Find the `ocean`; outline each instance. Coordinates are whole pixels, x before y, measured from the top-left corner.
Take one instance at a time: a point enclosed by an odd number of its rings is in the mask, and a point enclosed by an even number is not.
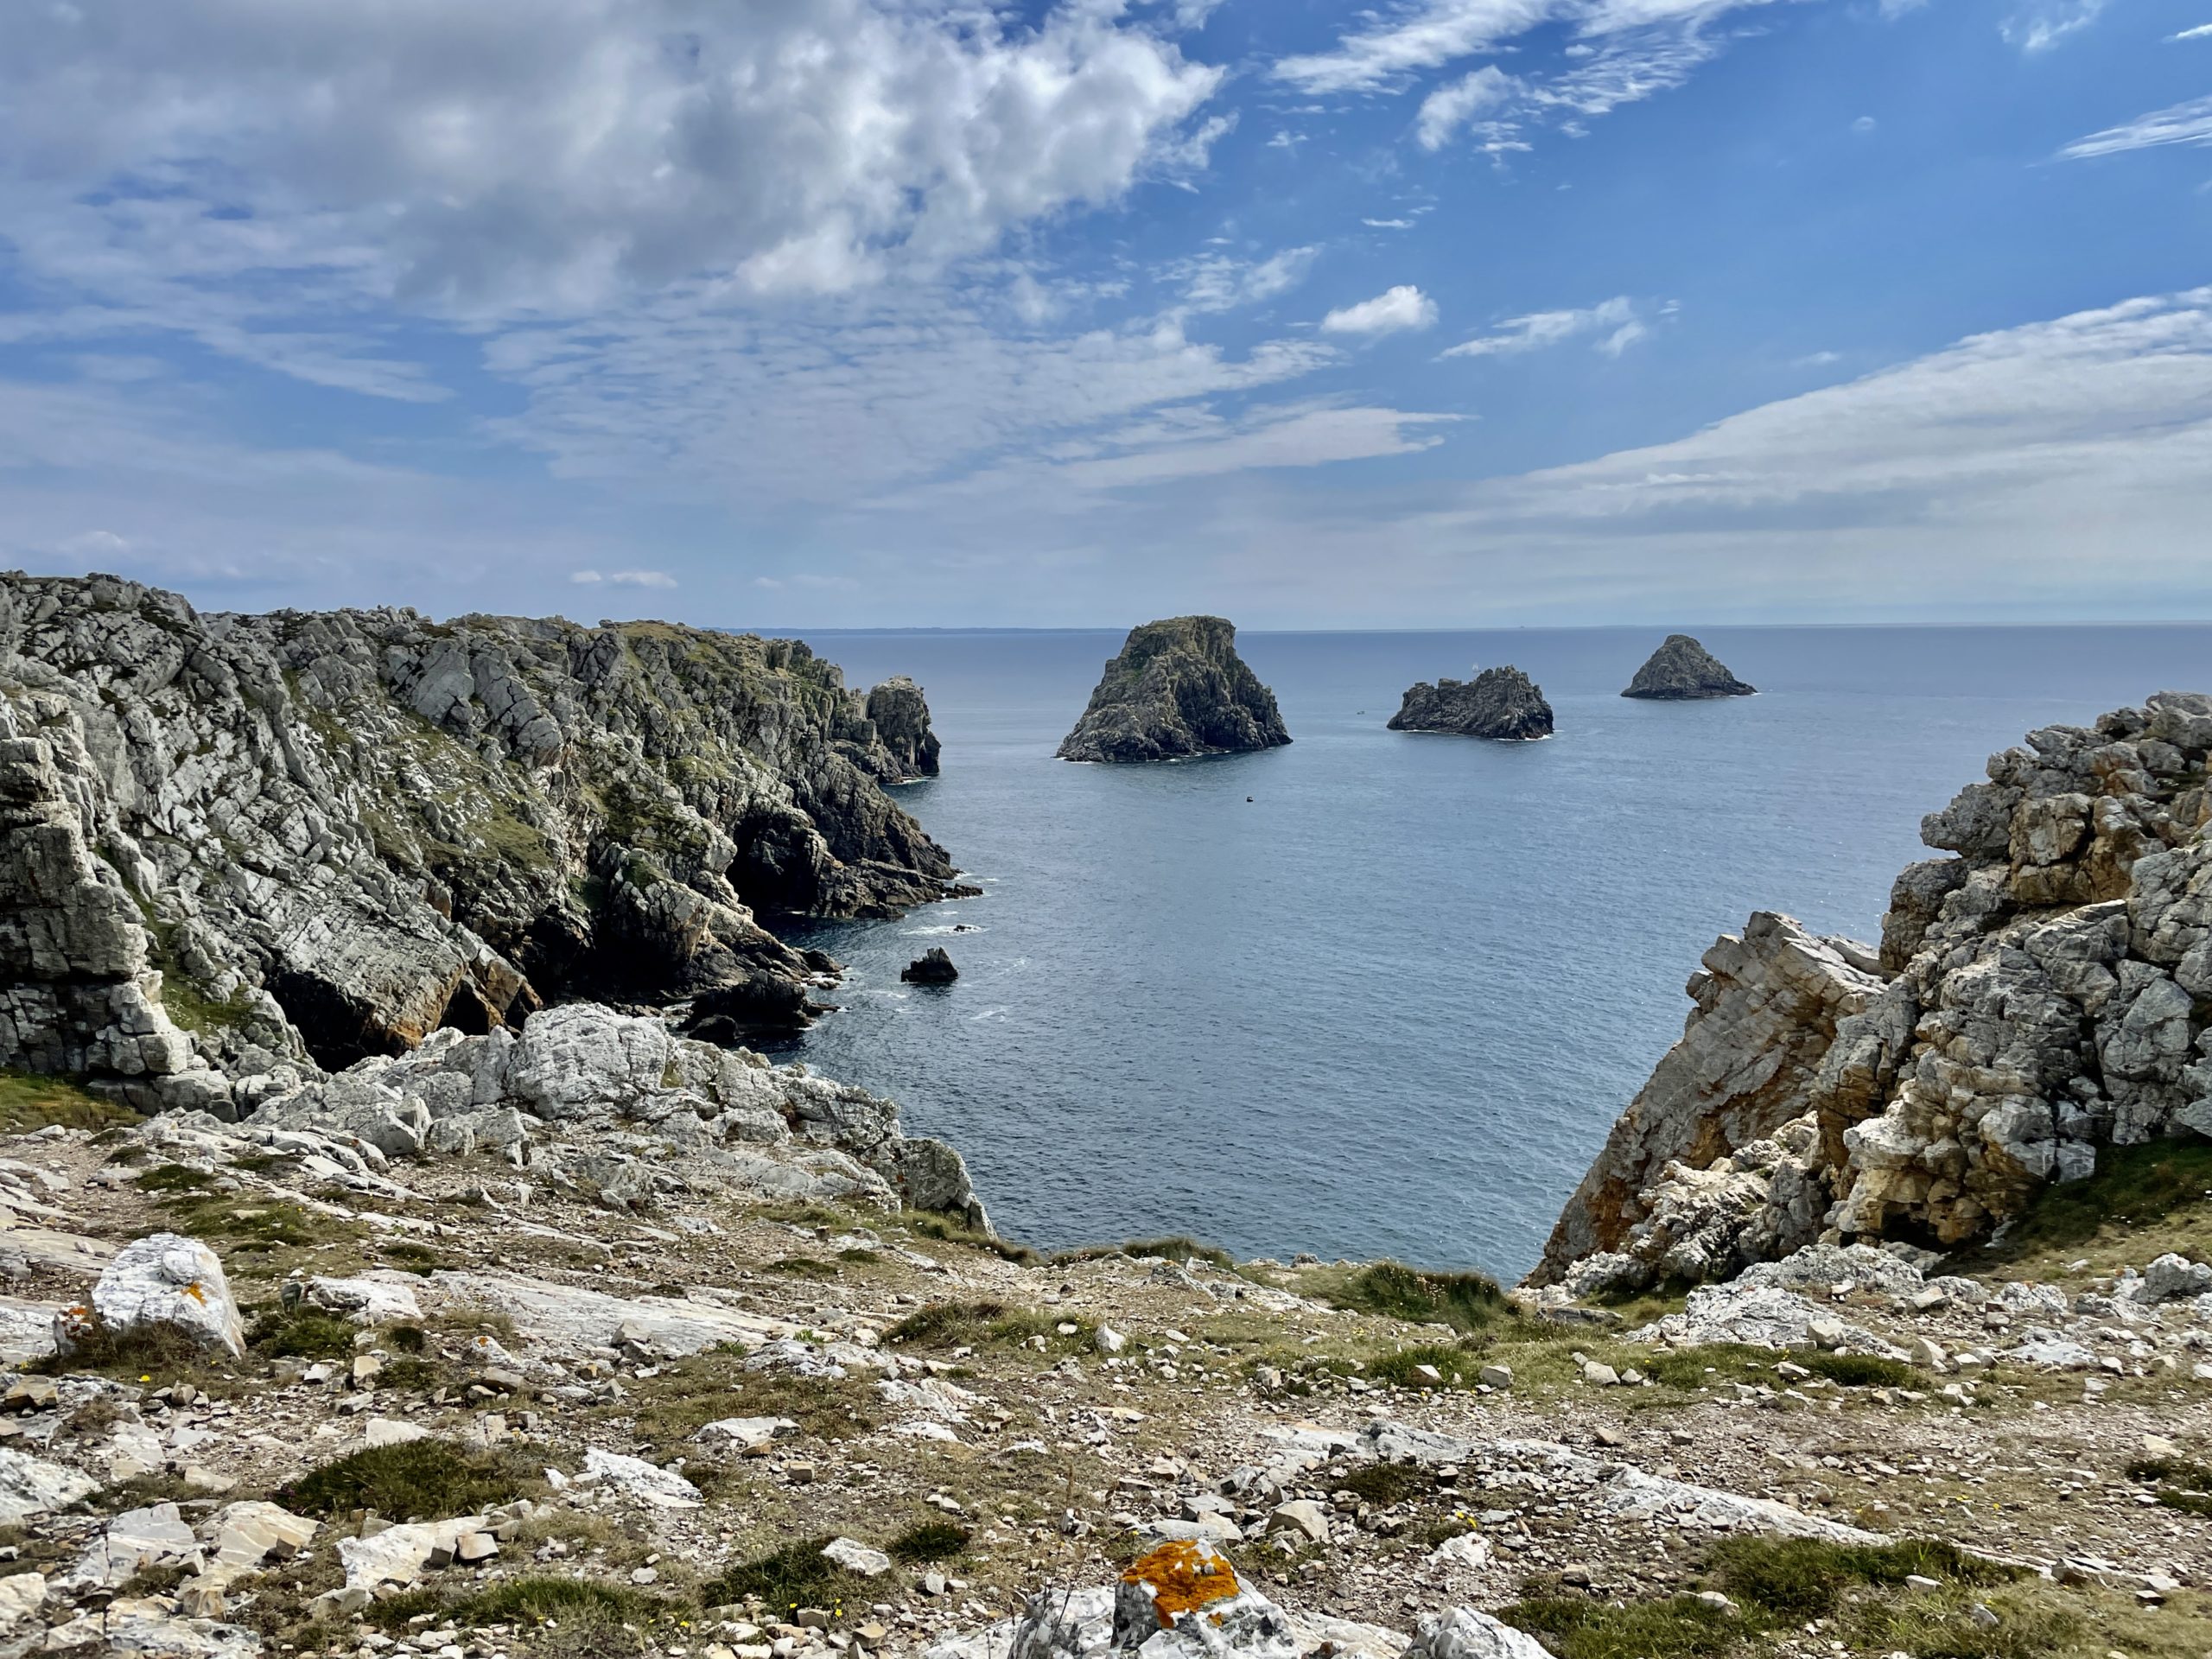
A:
[[[2025,628],[1713,628],[1699,637],[1760,696],[1690,705],[1635,702],[1618,696],[1662,630],[1243,633],[1240,651],[1276,695],[1294,743],[1268,753],[1142,768],[1069,765],[1052,756],[1121,640],[1120,632],[808,633],[856,686],[905,672],[924,685],[944,749],[942,775],[897,792],[985,894],[884,922],[810,926],[799,936],[849,964],[837,1012],[776,1052],[899,1101],[909,1131],[940,1135],[961,1149],[1001,1232],[1043,1248],[1189,1234],[1246,1255],[1394,1258],[1516,1278],[1534,1263],[1557,1211],[1690,1010],[1682,986],[1713,940],[1762,908],[1872,942],[1896,872],[1918,856],[1917,823],[2032,728],[2076,721],[2165,688],[2212,690],[2212,626]],[[1556,710],[1557,736],[1521,746],[1384,730],[1408,684],[1508,662],[1533,675]],[[931,944],[947,948],[961,976],[945,988],[902,986],[899,969]]]

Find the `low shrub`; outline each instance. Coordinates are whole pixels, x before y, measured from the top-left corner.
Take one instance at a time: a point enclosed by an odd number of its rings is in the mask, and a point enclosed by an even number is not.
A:
[[[523,1465],[441,1439],[434,1438],[362,1449],[310,1471],[276,1490],[275,1499],[290,1510],[321,1516],[340,1516],[365,1509],[394,1519],[433,1518],[474,1513],[519,1497],[539,1484]]]

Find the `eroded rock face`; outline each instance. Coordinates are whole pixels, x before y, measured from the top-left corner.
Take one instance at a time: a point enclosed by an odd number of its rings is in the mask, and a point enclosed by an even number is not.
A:
[[[1645,700],[1686,701],[1755,695],[1756,688],[1738,679],[1692,636],[1678,633],[1670,635],[1638,671],[1623,696]]]
[[[1508,665],[1484,670],[1470,683],[1444,678],[1436,683],[1421,683],[1406,691],[1400,711],[1387,722],[1389,730],[1443,733],[1503,741],[1530,741],[1553,735],[1554,713],[1539,689],[1522,670]]]
[[[863,700],[803,645],[647,623],[600,626],[479,615],[439,625],[406,610],[202,616],[181,597],[110,577],[40,578],[0,575],[0,875],[9,923],[0,932],[0,1040],[21,1063],[128,1079],[188,1071],[192,1047],[232,1075],[312,1055],[327,1065],[407,1049],[442,1024],[479,1033],[517,1022],[541,1003],[579,994],[659,1001],[764,978],[797,983],[817,970],[758,923],[755,912],[877,916],[943,896],[952,865],[880,785],[934,769],[938,747],[918,689],[893,681]]]
[[[2207,839],[2207,757],[2212,757],[2212,697],[2168,691],[2084,727],[2048,727],[1989,761],[1987,776],[1923,823],[1923,840],[1954,856],[1910,866],[1897,881],[1878,959],[1832,941],[1841,968],[1832,997],[1734,996],[1711,977],[1692,980],[1699,1008],[1563,1214],[1535,1279],[1626,1289],[1659,1278],[1710,1279],[1817,1240],[1891,1240],[1946,1249],[1985,1236],[2050,1183],[2090,1174],[2103,1147],[2212,1129],[2212,839]]]
[[[1192,616],[1148,623],[1132,630],[1120,654],[1109,664],[1083,717],[1058,750],[1058,757],[1068,760],[1135,763],[1250,751],[1285,745],[1291,741],[1271,693],[1236,653],[1234,625],[1219,617]]]

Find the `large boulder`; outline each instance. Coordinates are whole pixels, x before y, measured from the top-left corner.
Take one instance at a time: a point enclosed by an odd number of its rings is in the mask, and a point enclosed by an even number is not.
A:
[[[205,1243],[175,1234],[163,1233],[137,1239],[118,1250],[94,1286],[89,1309],[67,1309],[57,1319],[57,1342],[66,1354],[80,1343],[89,1329],[111,1339],[162,1330],[179,1334],[204,1348],[244,1355],[243,1324],[218,1257]]]
[[[1274,697],[1236,653],[1234,625],[1219,617],[1189,616],[1148,623],[1131,631],[1120,654],[1109,663],[1082,718],[1058,748],[1058,757],[1068,760],[1135,763],[1258,750],[1290,743]]]

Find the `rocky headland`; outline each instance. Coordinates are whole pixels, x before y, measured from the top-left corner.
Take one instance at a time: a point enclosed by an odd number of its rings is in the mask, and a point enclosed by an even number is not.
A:
[[[202,615],[180,596],[111,577],[0,579],[0,1065],[105,1079],[140,1104],[234,1109],[236,1079],[406,1052],[442,1027],[477,1033],[518,1024],[534,1007],[580,995],[656,1004],[691,997],[738,1025],[803,1022],[806,989],[836,965],[782,944],[760,918],[885,916],[944,895],[955,869],[883,786],[935,770],[938,749],[918,690],[894,679],[862,698],[804,645],[652,623],[598,626],[477,615],[438,624],[408,610]]]
[[[1680,633],[1670,635],[1638,671],[1621,696],[1636,699],[1675,701],[1700,700],[1755,695],[1756,688],[1738,679],[1694,637]]]
[[[729,1659],[1557,1659],[1660,1654],[1676,1659],[2180,1659],[2212,1645],[2212,1148],[2202,1142],[2205,788],[2212,701],[2171,694],[2007,753],[1926,830],[1947,857],[1904,874],[1878,950],[1764,915],[1707,953],[1685,1036],[1621,1122],[1527,1288],[1383,1263],[1243,1261],[1179,1238],[1043,1257],[995,1234],[957,1152],[903,1134],[891,1102],[596,1002],[518,1003],[475,1032],[448,1022],[342,1065],[207,1043],[168,1020],[143,902],[87,808],[116,796],[119,754],[49,682],[54,721],[0,749],[0,843],[17,1071],[0,1084],[0,1658],[575,1659],[615,1652]]]
[[[1109,663],[1083,716],[1057,751],[1058,758],[1074,761],[1139,763],[1246,752],[1287,745],[1291,740],[1270,692],[1235,652],[1235,626],[1222,617],[1192,616],[1153,622],[1132,629],[1121,652]]]
[[[1449,734],[1505,741],[1534,741],[1554,734],[1554,712],[1534,682],[1519,669],[1506,664],[1481,671],[1472,681],[1443,680],[1416,684],[1405,692],[1401,709],[1387,723],[1388,730]]]

